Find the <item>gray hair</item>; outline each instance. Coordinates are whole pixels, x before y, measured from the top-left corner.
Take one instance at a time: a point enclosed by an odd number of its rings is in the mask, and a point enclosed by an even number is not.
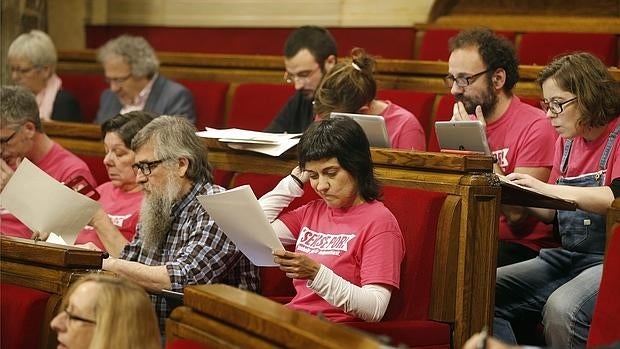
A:
[[[54,72],[57,61],[57,52],[53,42],[49,36],[45,32],[38,30],[31,30],[30,32],[19,35],[9,46],[7,56],[9,58],[23,58],[27,59],[36,67],[41,67],[47,65],[49,65]]]
[[[149,142],[153,141],[154,155],[159,159],[175,159],[184,158],[188,160],[189,164],[186,177],[194,182],[205,181],[209,183],[213,182],[211,171],[211,167],[208,161],[208,151],[206,146],[202,140],[196,134],[196,130],[195,126],[183,117],[164,115],[156,118],[141,129],[132,140],[131,149],[136,151]]]
[[[106,59],[112,55],[116,55],[122,57],[125,62],[129,65],[132,75],[136,77],[146,77],[151,78],[158,72],[159,66],[159,61],[152,47],[143,37],[126,35],[122,35],[110,40],[98,50],[97,58],[99,62],[103,63]]]
[[[42,128],[39,113],[39,109],[34,94],[29,90],[20,86],[2,86],[0,89],[0,123],[3,127],[7,127],[21,125],[29,121],[33,123],[37,131],[42,133]]]

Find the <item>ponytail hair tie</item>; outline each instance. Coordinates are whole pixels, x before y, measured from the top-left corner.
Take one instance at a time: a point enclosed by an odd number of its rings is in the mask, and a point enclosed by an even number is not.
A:
[[[356,69],[356,70],[361,72],[362,71],[360,67],[354,62],[351,63],[351,64],[354,69]]]

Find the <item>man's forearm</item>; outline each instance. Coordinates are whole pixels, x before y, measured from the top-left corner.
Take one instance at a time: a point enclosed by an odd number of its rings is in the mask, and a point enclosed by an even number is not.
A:
[[[171,282],[165,265],[157,266],[149,266],[139,263],[111,257],[104,260],[103,269],[111,271],[120,276],[131,280],[137,283],[143,287],[149,292],[158,294],[163,289],[171,289]]]
[[[102,210],[99,211],[93,219],[91,223],[107,252],[113,257],[118,257],[123,249],[129,242],[112,222],[107,214]]]

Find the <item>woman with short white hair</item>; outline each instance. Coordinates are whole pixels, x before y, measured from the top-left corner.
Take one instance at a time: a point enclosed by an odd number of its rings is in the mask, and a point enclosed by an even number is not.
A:
[[[39,107],[40,119],[45,120],[68,121],[78,122],[82,121],[79,105],[75,97],[65,90],[62,90],[62,82],[55,72],[57,60],[57,53],[53,42],[47,34],[39,30],[34,30],[21,34],[13,41],[9,47],[7,56],[12,80],[15,84],[26,88],[33,92]]]

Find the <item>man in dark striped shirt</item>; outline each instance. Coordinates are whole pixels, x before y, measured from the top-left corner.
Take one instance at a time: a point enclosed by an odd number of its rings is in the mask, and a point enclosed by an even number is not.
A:
[[[133,139],[132,148],[135,152],[134,170],[145,194],[140,214],[140,220],[134,240],[128,243],[112,231],[97,231],[106,246],[119,246],[109,250],[112,257],[104,260],[103,268],[139,283],[150,293],[159,316],[161,330],[171,310],[160,292],[165,289],[181,292],[186,285],[216,283],[222,283],[254,291],[259,291],[258,269],[240,252],[203,208],[195,197],[225,191],[222,187],[212,184],[211,168],[207,158],[207,150],[202,141],[195,135],[196,128],[181,117],[162,116],[147,124]]]

